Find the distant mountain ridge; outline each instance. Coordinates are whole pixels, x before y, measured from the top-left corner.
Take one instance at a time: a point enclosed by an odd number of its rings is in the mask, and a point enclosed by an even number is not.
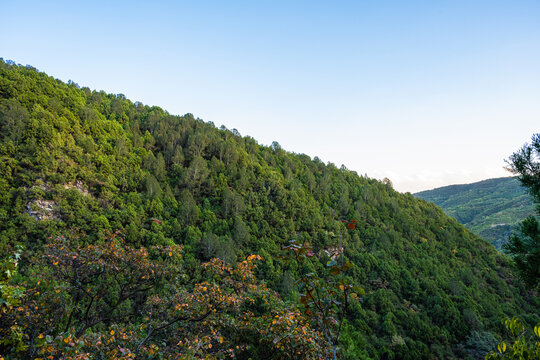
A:
[[[534,205],[526,189],[521,186],[517,178],[509,177],[501,177],[468,184],[452,185],[416,193],[414,196],[434,203],[443,209],[446,214],[455,218],[462,224],[475,233],[491,243],[500,250],[515,226],[526,217],[534,213]]]

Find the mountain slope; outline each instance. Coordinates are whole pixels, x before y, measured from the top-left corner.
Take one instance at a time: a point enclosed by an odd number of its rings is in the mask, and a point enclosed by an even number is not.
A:
[[[487,240],[500,249],[507,240],[513,228],[527,216],[534,214],[534,205],[530,196],[516,178],[507,177],[486,180],[469,184],[447,186],[414,194],[418,198],[433,202],[444,210],[446,214],[455,218],[466,227],[478,235]]]
[[[260,145],[253,139],[203,121],[190,115],[174,116],[159,108],[131,102],[122,95],[113,95],[63,83],[33,69],[0,62],[0,252],[6,256],[19,242],[38,255],[50,236],[63,233],[74,227],[86,233],[92,242],[105,240],[105,232],[123,228],[129,243],[138,246],[184,244],[184,263],[191,278],[204,278],[200,262],[216,256],[231,264],[251,253],[261,254],[264,259],[257,276],[293,302],[297,295],[295,281],[300,271],[322,271],[328,259],[323,250],[337,246],[341,233],[346,258],[355,264],[348,277],[366,290],[366,295],[350,308],[341,345],[345,358],[419,359],[423,358],[470,357],[496,341],[495,334],[502,330],[501,318],[522,313],[527,321],[537,321],[540,304],[510,273],[508,259],[446,215],[435,205],[395,191],[388,185],[302,154],[289,153],[275,143],[270,147]],[[310,242],[319,256],[304,270],[282,262],[283,247],[291,237]],[[340,218],[357,219],[357,230],[349,231],[343,227]]]

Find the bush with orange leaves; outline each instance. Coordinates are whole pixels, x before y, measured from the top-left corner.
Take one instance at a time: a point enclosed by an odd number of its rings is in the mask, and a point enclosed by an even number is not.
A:
[[[25,292],[19,305],[3,315],[7,323],[17,325],[23,332],[24,348],[0,348],[6,359],[223,359],[227,358],[304,359],[316,359],[326,355],[320,333],[312,329],[302,314],[295,306],[284,303],[277,294],[256,279],[253,273],[260,256],[252,255],[235,266],[229,266],[216,258],[203,265],[205,280],[195,283],[183,272],[182,246],[157,246],[147,249],[130,247],[118,233],[109,236],[106,241],[98,244],[82,245],[86,239],[77,236],[57,237],[47,245],[43,255],[33,261],[24,284]]]

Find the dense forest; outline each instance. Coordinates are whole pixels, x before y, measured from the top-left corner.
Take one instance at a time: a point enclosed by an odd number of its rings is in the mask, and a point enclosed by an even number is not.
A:
[[[535,207],[532,200],[526,189],[522,186],[517,178],[509,177],[491,179],[469,184],[453,185],[420,192],[413,195],[419,198],[433,202],[444,210],[446,214],[457,219],[462,224],[473,232],[491,243],[500,251],[521,220],[535,213]]]
[[[507,316],[520,315],[525,324],[531,325],[539,322],[540,299],[512,274],[509,259],[447,215],[434,204],[394,191],[389,181],[381,182],[309,156],[287,152],[276,142],[267,147],[233,129],[219,128],[189,114],[180,116],[115,95],[59,81],[31,67],[0,60],[0,258],[4,259],[0,319],[0,353],[7,359],[61,358],[160,359],[194,358],[285,359],[330,357],[328,329],[342,334],[336,338],[339,359],[479,359],[499,344]],[[340,281],[321,302],[307,302],[306,294],[316,300],[323,288],[304,286],[316,277],[331,285],[336,273]],[[308,304],[321,305],[325,321],[317,322]],[[330,298],[345,290],[345,303]]]

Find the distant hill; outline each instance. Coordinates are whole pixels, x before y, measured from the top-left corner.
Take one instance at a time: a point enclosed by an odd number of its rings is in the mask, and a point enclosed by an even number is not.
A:
[[[413,195],[419,198],[433,202],[444,210],[446,214],[455,218],[462,224],[475,233],[490,242],[499,250],[507,240],[513,229],[521,220],[534,213],[534,206],[532,199],[516,178],[508,177],[491,179],[469,184],[453,185],[420,192]]]

